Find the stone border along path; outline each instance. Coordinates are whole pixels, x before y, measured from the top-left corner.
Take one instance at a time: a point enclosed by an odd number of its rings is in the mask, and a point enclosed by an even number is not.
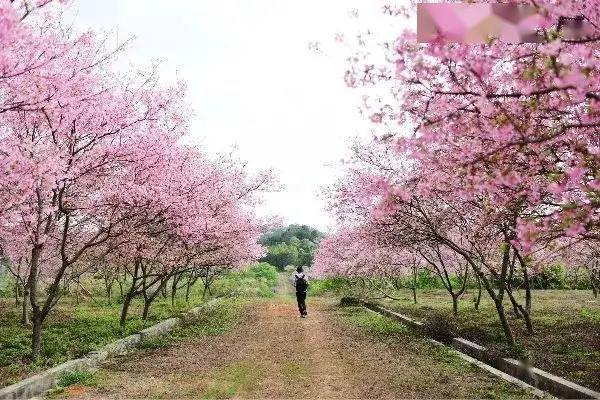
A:
[[[456,353],[463,359],[484,369],[501,378],[525,388],[533,389],[535,394],[541,397],[545,396],[544,391],[560,398],[571,399],[600,399],[600,393],[534,367],[529,367],[517,360],[509,358],[496,359],[491,356],[485,347],[459,337],[452,340],[451,345]],[[356,299],[358,303],[370,310],[395,320],[407,326],[417,329],[421,327],[422,323],[404,315],[367,301]],[[435,345],[445,345],[432,339],[428,339]]]
[[[109,358],[130,352],[142,342],[165,334],[169,332],[188,318],[196,317],[207,307],[211,307],[220,300],[217,298],[197,307],[191,309],[180,316],[162,321],[137,333],[118,340],[89,353],[83,358],[71,360],[43,372],[30,377],[7,387],[0,389],[0,400],[30,399],[43,394],[57,386],[57,382],[63,374],[78,371],[96,371],[100,365]]]

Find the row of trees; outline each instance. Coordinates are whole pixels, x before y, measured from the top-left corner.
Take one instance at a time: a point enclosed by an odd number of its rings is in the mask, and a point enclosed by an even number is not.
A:
[[[387,61],[375,64],[371,59],[376,52],[362,35],[360,40],[365,46],[352,55],[345,79],[350,86],[366,88],[364,111],[375,125],[378,138],[369,143],[355,145],[346,177],[331,190],[331,207],[340,220],[340,232],[324,241],[316,256],[316,273],[359,276],[395,276],[415,272],[415,265],[425,265],[439,276],[453,301],[454,310],[469,277],[474,277],[493,302],[508,343],[515,341],[504,307],[506,298],[533,333],[531,278],[547,263],[588,268],[595,289],[598,284],[598,260],[600,172],[600,30],[600,2],[529,1],[546,19],[544,43],[512,45],[494,39],[485,44],[446,43],[443,37],[431,44],[416,44],[416,33],[408,31],[383,46]],[[590,37],[563,39],[562,21],[573,18],[590,25]],[[415,10],[385,7],[389,18],[401,18]],[[524,301],[516,297],[516,290],[524,291]]]
[[[211,271],[237,267],[262,257],[263,251],[257,240],[262,231],[262,223],[252,213],[258,194],[270,184],[271,178],[268,172],[249,179],[241,163],[228,156],[212,159],[196,148],[183,145],[181,139],[188,131],[190,111],[185,99],[185,82],[162,87],[157,66],[118,73],[115,63],[126,50],[126,44],[112,48],[108,47],[109,38],[90,32],[78,34],[67,28],[61,18],[60,5],[50,1],[0,0],[0,252],[21,287],[24,323],[31,315],[33,360],[40,355],[43,324],[62,297],[64,287],[88,274],[102,273],[109,277],[126,276],[128,283],[121,320],[124,325],[131,299],[142,296],[144,300],[144,316],[154,300],[169,282],[176,288],[182,278],[209,277]]]

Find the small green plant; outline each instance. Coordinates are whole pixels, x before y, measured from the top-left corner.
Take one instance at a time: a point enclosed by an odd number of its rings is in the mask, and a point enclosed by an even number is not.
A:
[[[84,371],[70,371],[68,372],[62,373],[58,379],[58,386],[63,387],[68,387],[76,384],[85,385],[89,385],[93,382],[94,378],[94,374],[90,372]]]
[[[2,270],[7,267],[5,267],[0,260],[0,298],[7,298],[11,297],[14,293],[15,289],[15,281],[6,270]]]
[[[433,289],[442,287],[442,283],[440,281],[431,271],[425,269],[421,269],[418,271],[417,278],[416,287],[420,289]]]
[[[513,357],[521,361],[528,363],[531,359],[532,354],[531,353],[525,346],[520,343],[516,343],[511,348]]]
[[[248,275],[258,280],[262,280],[263,281],[270,286],[273,286],[277,283],[279,275],[276,267],[264,262],[260,262],[251,266],[247,271]]]
[[[596,310],[591,308],[582,308],[581,313],[582,316],[592,322],[600,324],[600,310]]]
[[[564,267],[559,265],[552,265],[548,266],[545,266],[539,274],[532,279],[533,287],[539,289],[564,289],[567,287],[567,283],[566,272]]]

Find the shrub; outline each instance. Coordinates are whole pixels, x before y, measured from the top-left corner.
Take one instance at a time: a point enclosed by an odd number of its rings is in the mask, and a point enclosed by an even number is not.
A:
[[[259,280],[262,280],[270,286],[275,286],[277,283],[279,275],[276,267],[264,262],[259,263],[255,264],[248,269],[247,274]]]
[[[309,288],[311,295],[318,296],[327,293],[339,294],[345,291],[350,288],[350,283],[348,279],[342,278],[327,278],[325,279],[321,279],[311,280]]]
[[[6,267],[0,262],[0,298],[6,298],[10,297],[14,295],[15,287],[15,281],[13,277],[5,270]]]
[[[238,272],[230,272],[225,274],[215,281],[212,287],[212,293],[218,297],[270,297],[274,296],[274,288],[278,279],[278,273],[276,268],[267,263],[258,263],[244,271]]]
[[[567,286],[565,268],[559,265],[545,266],[540,273],[532,279],[533,283],[533,287],[537,289],[565,289]]]
[[[447,315],[440,313],[432,313],[431,316],[426,319],[421,327],[422,334],[444,343],[449,343],[456,334],[456,328]]]
[[[271,287],[264,282],[251,277],[246,276],[241,273],[230,273],[218,279],[212,286],[212,293],[217,297],[242,297],[246,298],[251,297],[272,297],[274,293]]]
[[[359,300],[355,298],[351,297],[342,297],[340,301],[340,305],[344,307],[356,306],[360,306],[361,305]]]
[[[443,287],[438,277],[435,276],[431,271],[424,269],[419,269],[417,276],[416,287],[420,289],[435,289]],[[411,277],[407,279],[412,279]],[[409,283],[410,285],[413,283]]]
[[[523,362],[526,364],[530,361],[531,357],[531,352],[527,348],[520,344],[516,343],[511,346],[505,343],[499,343],[492,345],[488,346],[487,351],[488,355],[492,361],[497,360],[503,358],[513,358]]]

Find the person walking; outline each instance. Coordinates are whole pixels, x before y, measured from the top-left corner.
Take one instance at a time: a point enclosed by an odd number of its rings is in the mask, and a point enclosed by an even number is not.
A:
[[[309,285],[307,277],[303,270],[303,266],[298,266],[293,276],[293,284],[296,290],[296,296],[299,310],[301,318],[305,318],[307,315],[306,301],[307,291]]]

